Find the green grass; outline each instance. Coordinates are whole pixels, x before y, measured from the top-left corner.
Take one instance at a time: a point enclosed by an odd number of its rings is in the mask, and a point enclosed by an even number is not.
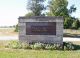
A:
[[[0,58],[80,58],[80,50],[76,51],[65,51],[53,50],[54,51],[46,50],[30,50],[16,49],[12,50],[14,49],[0,49]]]
[[[6,44],[10,41],[0,41],[0,58],[80,58],[80,50],[66,51],[54,50],[50,51],[52,50],[30,50],[24,49],[26,50],[22,49],[11,49],[7,48],[9,49],[5,48],[4,49],[5,42]]]

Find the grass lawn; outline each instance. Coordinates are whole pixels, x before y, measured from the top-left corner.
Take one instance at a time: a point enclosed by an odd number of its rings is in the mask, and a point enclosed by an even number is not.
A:
[[[46,50],[28,50],[16,49],[12,50],[14,49],[0,49],[0,58],[80,58],[80,50],[76,51],[62,51],[52,50],[54,51]]]

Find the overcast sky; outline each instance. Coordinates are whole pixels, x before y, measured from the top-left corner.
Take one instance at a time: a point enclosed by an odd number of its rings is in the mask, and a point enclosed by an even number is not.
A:
[[[26,6],[27,0],[0,0],[0,26],[7,26],[16,25],[18,22],[18,18],[19,16],[23,16],[29,11],[26,10]],[[77,6],[77,10],[74,14],[73,12],[73,16],[80,18],[80,0],[69,0],[69,6],[72,6],[70,5],[75,4],[76,8]]]

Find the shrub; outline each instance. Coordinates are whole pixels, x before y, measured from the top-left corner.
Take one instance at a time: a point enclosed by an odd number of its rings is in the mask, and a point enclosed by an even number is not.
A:
[[[71,28],[73,21],[70,17],[66,17],[64,21],[64,29],[66,29]]]
[[[7,43],[5,47],[7,48],[20,49],[20,48],[27,49],[33,49],[38,50],[42,49],[51,50],[63,50],[61,49],[66,50],[75,50],[80,49],[80,46],[72,44],[71,42],[63,42],[63,46],[62,46],[59,44],[47,44],[39,43],[29,44],[25,43],[21,43],[18,41],[10,41],[7,46]]]
[[[80,26],[78,29],[80,30]]]
[[[22,44],[22,48],[25,49],[32,49],[30,45],[31,44],[23,43]]]
[[[64,50],[67,50],[67,48],[68,47],[64,46]]]
[[[72,25],[72,29],[79,29],[80,24],[79,26],[80,23],[78,19],[74,20],[74,21]]]
[[[35,43],[33,47],[33,49],[45,49],[45,45],[42,43]]]
[[[62,50],[62,45],[60,44],[54,44],[55,48],[58,50]]]
[[[18,24],[17,24],[14,31],[17,32],[19,31],[19,27]]]
[[[45,49],[52,50],[61,50],[62,48],[63,47],[59,44],[47,44],[45,48]]]
[[[23,47],[22,46],[20,42],[18,41],[10,41],[7,46],[7,47],[15,49],[19,49]]]
[[[5,44],[5,48],[9,48],[9,44]]]
[[[53,50],[56,49],[54,45],[47,44],[45,47],[45,49],[49,50]]]
[[[80,45],[74,45],[74,50],[80,50]]]
[[[34,49],[34,45],[32,45],[34,44],[30,45],[31,49]]]
[[[66,42],[63,43],[64,49],[65,50],[74,50],[75,46],[70,42],[66,43]]]

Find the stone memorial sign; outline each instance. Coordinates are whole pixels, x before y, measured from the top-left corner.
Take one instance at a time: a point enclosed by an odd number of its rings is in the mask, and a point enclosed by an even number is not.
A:
[[[56,22],[27,22],[26,25],[26,35],[56,35]]]
[[[38,16],[35,16],[31,17],[19,17],[19,40],[22,42],[26,42],[30,43],[35,42],[50,43],[57,43],[62,44],[63,42],[63,17],[50,17]]]

